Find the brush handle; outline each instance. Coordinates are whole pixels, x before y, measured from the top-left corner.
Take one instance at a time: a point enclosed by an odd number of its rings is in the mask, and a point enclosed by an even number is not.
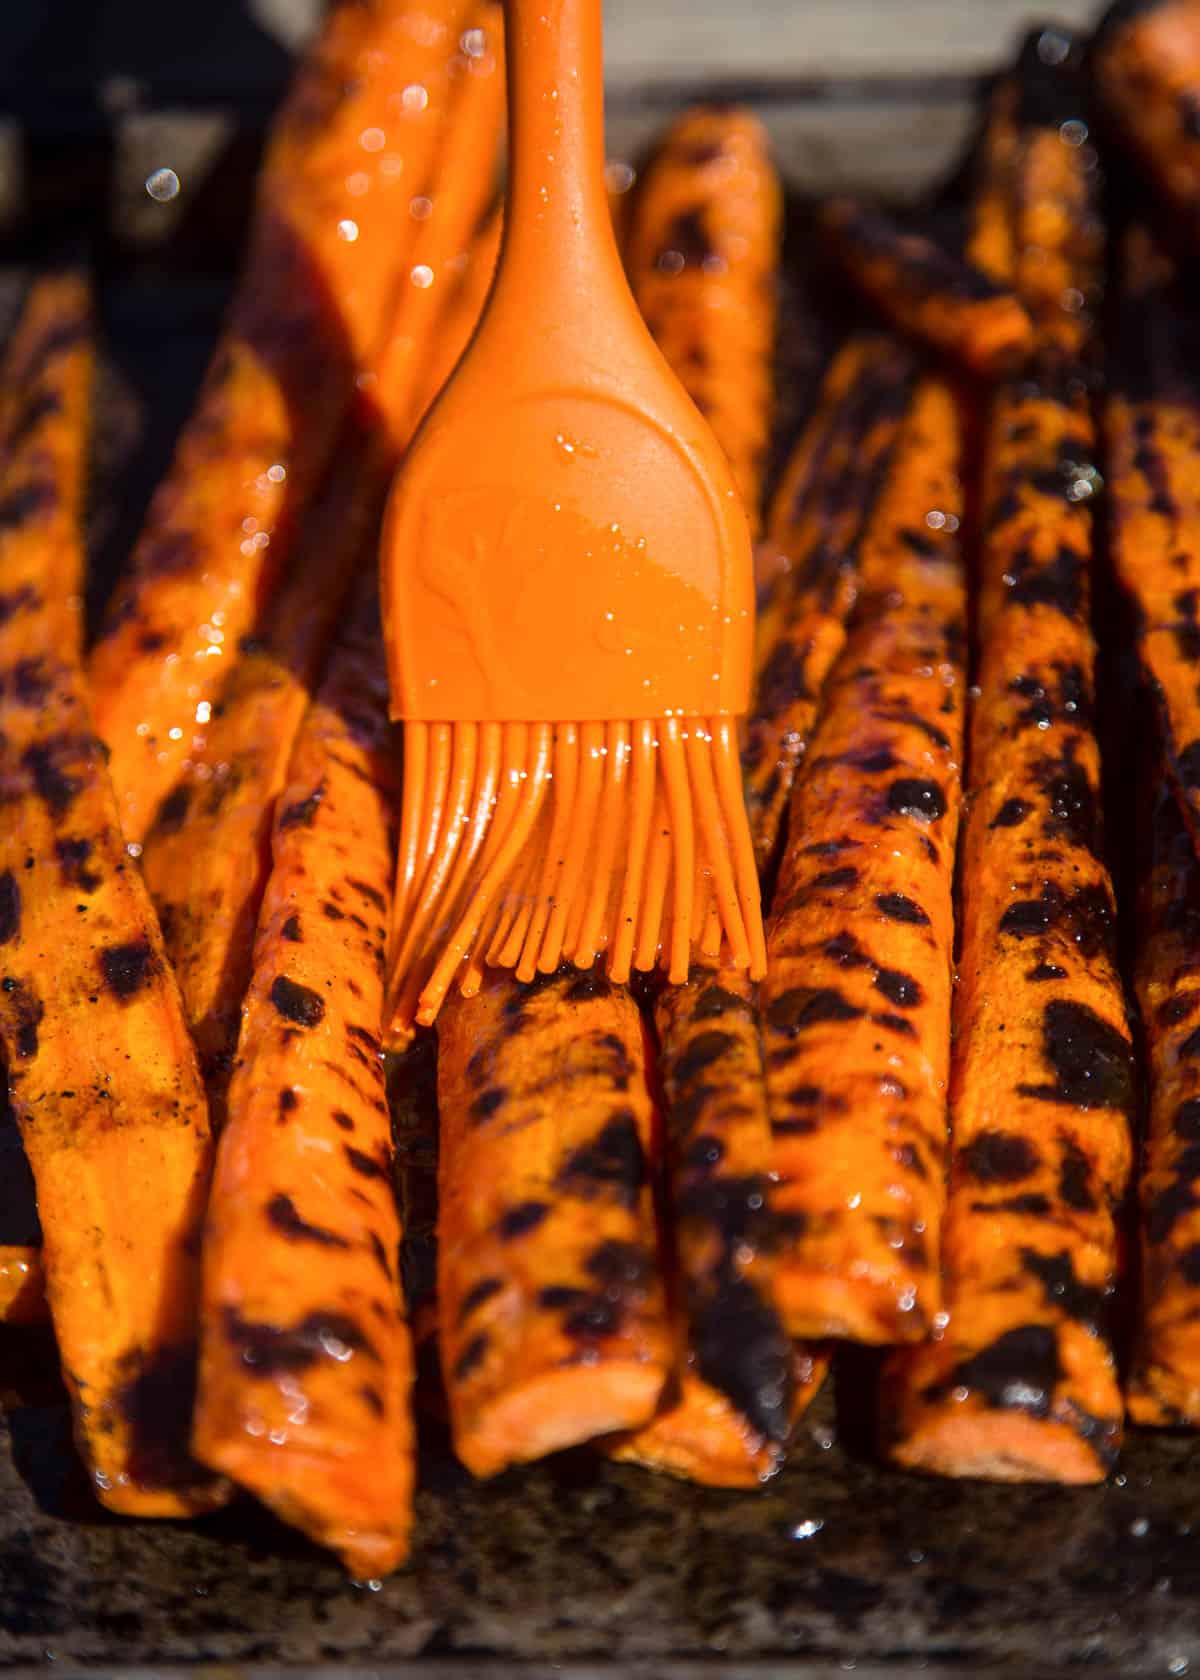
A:
[[[506,0],[506,46],[508,87],[509,195],[500,272],[502,281],[520,285],[526,310],[550,309],[552,320],[565,308],[594,310],[598,288],[625,289],[605,188],[602,25],[602,0]]]

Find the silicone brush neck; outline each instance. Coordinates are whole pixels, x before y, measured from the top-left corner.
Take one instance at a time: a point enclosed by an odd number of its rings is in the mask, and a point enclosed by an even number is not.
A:
[[[625,288],[605,190],[602,27],[602,0],[506,0],[509,166],[508,206],[498,289],[506,283],[519,290],[526,310],[535,302],[558,311],[564,303],[594,312],[597,288],[610,280],[618,293]]]

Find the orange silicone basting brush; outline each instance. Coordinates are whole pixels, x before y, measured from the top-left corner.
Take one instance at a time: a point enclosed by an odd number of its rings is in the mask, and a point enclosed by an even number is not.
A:
[[[587,969],[603,951],[613,980],[660,963],[680,983],[695,951],[762,974],[765,955],[753,854],[741,793],[734,717],[748,706],[753,624],[751,551],[746,517],[713,436],[654,345],[625,282],[612,231],[604,180],[601,0],[507,0],[510,189],[497,276],[475,339],[417,437],[392,493],[382,544],[382,591],[394,715],[404,720],[405,767],[390,999],[395,1029],[432,1021],[450,985],[476,990],[485,963],[512,968],[526,981],[567,961]]]

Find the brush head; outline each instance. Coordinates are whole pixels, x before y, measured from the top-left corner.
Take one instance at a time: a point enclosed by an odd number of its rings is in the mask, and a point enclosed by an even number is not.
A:
[[[644,336],[636,358],[619,355],[606,366],[530,367],[498,354],[484,336],[473,348],[420,434],[393,490],[382,539],[383,587],[395,716],[423,721],[584,721],[674,715],[724,715],[747,709],[753,626],[752,563],[748,525],[727,468],[700,416]]]

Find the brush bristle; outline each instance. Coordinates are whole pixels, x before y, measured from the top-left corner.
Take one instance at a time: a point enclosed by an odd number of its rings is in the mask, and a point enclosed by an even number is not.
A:
[[[765,945],[753,851],[743,802],[735,730],[731,719],[670,718],[629,723],[546,724],[406,723],[404,787],[388,1010],[393,1034],[433,1021],[451,985],[470,995],[479,985],[485,964],[511,968],[525,982],[568,963],[587,970],[602,956],[610,979],[625,983],[632,970],[663,966],[674,984],[685,980],[694,953],[724,957],[756,978],[765,971]]]

